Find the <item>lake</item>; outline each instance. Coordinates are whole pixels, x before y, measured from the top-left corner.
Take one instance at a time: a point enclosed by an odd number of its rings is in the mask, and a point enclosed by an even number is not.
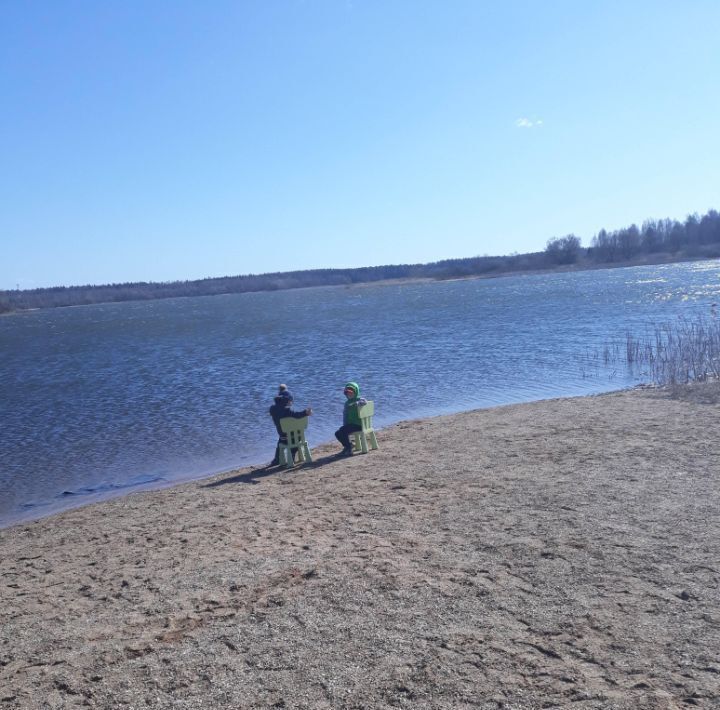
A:
[[[340,422],[345,381],[359,381],[363,394],[376,401],[376,428],[399,420],[542,398],[598,393],[642,382],[643,374],[587,365],[586,353],[600,351],[609,340],[624,340],[626,331],[643,332],[649,324],[696,313],[709,314],[711,303],[720,300],[720,261],[470,280],[325,288],[100,305],[30,312],[0,317],[0,526],[135,490],[167,485],[240,466],[267,462],[273,457],[276,434],[267,410],[280,382],[288,383],[298,408],[314,407],[308,436],[311,446],[329,441]]]

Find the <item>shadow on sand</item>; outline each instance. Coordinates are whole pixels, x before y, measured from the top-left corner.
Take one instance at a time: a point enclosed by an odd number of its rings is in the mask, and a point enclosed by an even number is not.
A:
[[[293,469],[287,469],[277,465],[268,465],[264,467],[255,469],[245,473],[235,475],[203,485],[202,488],[213,488],[228,484],[240,483],[245,484],[257,484],[264,478],[281,473],[290,471],[295,472],[310,471],[343,459],[336,454],[332,454],[315,460],[311,463],[303,464],[297,464]]]

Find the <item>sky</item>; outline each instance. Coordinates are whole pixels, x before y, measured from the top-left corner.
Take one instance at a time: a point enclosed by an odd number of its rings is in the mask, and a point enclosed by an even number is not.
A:
[[[0,289],[187,279],[288,270],[431,262],[441,259],[541,251],[549,239],[576,233],[586,247],[601,228],[616,229],[651,218],[681,218],[720,207],[720,3],[715,0],[495,0],[62,0],[0,0]]]

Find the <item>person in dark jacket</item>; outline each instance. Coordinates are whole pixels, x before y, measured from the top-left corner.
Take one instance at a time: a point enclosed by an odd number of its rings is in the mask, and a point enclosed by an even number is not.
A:
[[[269,408],[269,413],[273,420],[279,437],[274,458],[270,465],[278,465],[280,461],[279,448],[281,444],[287,444],[287,435],[283,433],[280,423],[281,419],[289,417],[299,419],[312,414],[312,410],[310,407],[300,411],[296,411],[292,409],[293,397],[286,385],[282,384],[279,387],[278,394],[274,399],[274,404]],[[294,460],[294,458],[298,448],[292,447],[291,452]]]
[[[346,397],[343,412],[343,424],[334,434],[343,447],[342,451],[337,455],[342,456],[352,456],[352,448],[350,440],[350,434],[356,432],[361,431],[362,428],[358,408],[366,404],[366,400],[360,397],[360,389],[358,384],[354,382],[348,382],[345,386],[343,391]]]

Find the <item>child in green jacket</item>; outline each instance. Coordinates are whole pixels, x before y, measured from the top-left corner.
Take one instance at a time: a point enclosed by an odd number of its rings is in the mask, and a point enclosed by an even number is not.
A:
[[[347,399],[344,405],[343,414],[343,424],[334,434],[343,447],[342,451],[337,455],[342,456],[352,456],[352,448],[350,440],[350,434],[356,432],[361,431],[362,428],[358,408],[366,404],[366,400],[360,397],[360,390],[358,384],[354,382],[348,382],[345,386],[343,391]]]

